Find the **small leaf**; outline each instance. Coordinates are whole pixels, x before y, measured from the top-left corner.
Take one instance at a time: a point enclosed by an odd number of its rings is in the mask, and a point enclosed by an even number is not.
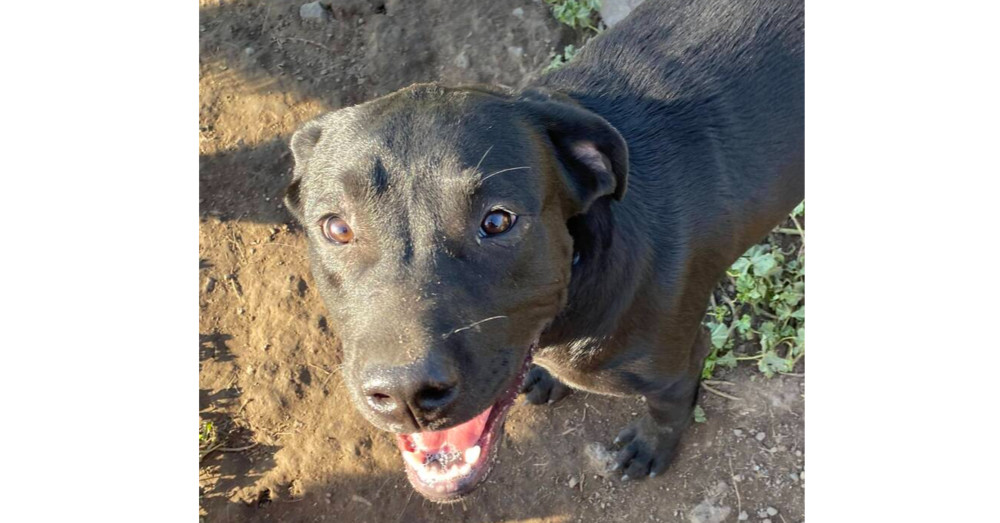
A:
[[[737,275],[744,275],[751,265],[749,259],[745,257],[741,257],[732,265],[730,269]]]
[[[717,358],[714,363],[717,365],[726,367],[731,368],[735,368],[738,362],[735,355],[732,351],[728,351],[725,355]]]
[[[744,314],[739,320],[736,324],[737,331],[742,335],[745,335],[750,329],[752,324],[750,315]]]
[[[777,355],[777,353],[769,350],[765,352],[758,364],[758,369],[770,378],[777,372],[789,372],[791,368],[791,362]]]
[[[724,347],[727,339],[728,339],[728,327],[724,324],[714,324],[714,326],[710,327],[711,331],[711,342],[714,348],[718,349]]]
[[[695,423],[706,423],[707,419],[704,411],[700,405],[696,405],[693,410],[693,415]]]

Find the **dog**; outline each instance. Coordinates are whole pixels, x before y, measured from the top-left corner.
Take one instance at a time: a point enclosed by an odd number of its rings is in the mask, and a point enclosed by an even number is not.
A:
[[[615,467],[632,480],[664,474],[691,416],[709,343],[701,323],[713,288],[728,266],[782,220],[804,196],[804,35],[802,0],[648,0],[620,24],[590,41],[573,61],[522,90],[483,86],[414,85],[378,99],[320,116],[293,134],[290,145],[295,165],[284,203],[305,230],[312,271],[343,349],[343,374],[351,402],[375,427],[395,433],[408,477],[417,491],[433,501],[452,501],[472,491],[488,474],[499,447],[506,412],[521,391],[532,404],[550,403],[577,389],[608,395],[644,397],[649,410],[618,434]]]

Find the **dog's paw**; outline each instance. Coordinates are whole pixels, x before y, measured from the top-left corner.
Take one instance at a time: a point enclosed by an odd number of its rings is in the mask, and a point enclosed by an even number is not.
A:
[[[572,392],[571,388],[565,385],[552,376],[548,371],[541,367],[536,365],[532,365],[521,388],[520,392],[526,394],[525,402],[537,405],[549,403],[554,403],[564,398]]]
[[[620,448],[616,456],[612,470],[619,470],[623,472],[622,480],[637,480],[660,475],[665,471],[673,460],[680,435],[677,429],[656,423],[649,414],[645,414],[620,432],[614,441]]]

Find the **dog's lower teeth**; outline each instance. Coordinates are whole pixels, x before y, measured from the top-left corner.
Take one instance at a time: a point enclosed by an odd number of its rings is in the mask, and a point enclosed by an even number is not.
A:
[[[472,465],[476,463],[480,456],[481,452],[481,448],[478,444],[465,451],[464,456],[464,460],[466,464]]]

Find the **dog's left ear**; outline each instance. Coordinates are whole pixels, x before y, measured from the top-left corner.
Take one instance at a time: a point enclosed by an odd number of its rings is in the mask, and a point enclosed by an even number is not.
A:
[[[322,134],[323,128],[319,119],[313,119],[293,134],[290,143],[290,148],[294,159],[293,178],[285,190],[284,199],[285,206],[298,221],[302,223],[301,182],[306,172],[309,160],[312,156],[314,149]]]
[[[619,132],[607,121],[595,113],[584,108],[566,96],[546,91],[534,90],[522,94],[518,103],[545,132],[554,147],[562,168],[562,175],[575,202],[576,212],[582,214],[599,198],[609,195],[620,201],[626,193],[629,160],[627,144]]]

